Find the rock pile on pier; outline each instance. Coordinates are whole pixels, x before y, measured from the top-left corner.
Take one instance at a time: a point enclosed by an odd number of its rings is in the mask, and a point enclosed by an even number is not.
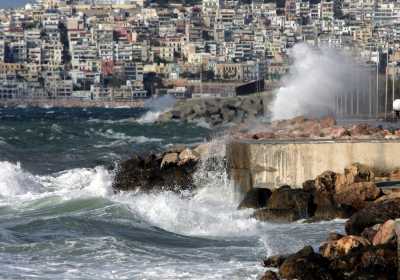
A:
[[[284,139],[368,139],[400,139],[400,130],[390,130],[380,127],[376,127],[363,123],[348,125],[338,125],[335,118],[329,116],[318,119],[310,119],[303,116],[299,116],[292,119],[274,121],[268,126],[259,127],[257,130],[250,133],[240,133],[235,136],[238,138],[252,139],[259,140]]]
[[[199,99],[195,99],[184,101],[177,103],[171,111],[166,112],[159,117],[159,121],[162,122],[173,120],[192,122],[203,121],[212,127],[234,123],[241,123],[255,118],[264,115],[264,96],[256,95],[252,95],[248,96],[231,98],[219,98]]]

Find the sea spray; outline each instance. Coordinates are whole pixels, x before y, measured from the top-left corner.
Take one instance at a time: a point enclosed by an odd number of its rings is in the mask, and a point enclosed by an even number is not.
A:
[[[137,122],[142,124],[147,123],[151,123],[156,122],[160,115],[161,115],[171,110],[174,106],[176,102],[176,98],[171,95],[167,95],[159,97],[153,98],[145,102],[144,107],[149,109],[149,111],[147,112],[137,120]]]
[[[334,114],[336,103],[335,96],[344,95],[353,93],[358,85],[354,81],[354,75],[364,75],[356,66],[352,58],[348,55],[332,49],[322,47],[318,50],[313,49],[305,44],[298,44],[291,49],[290,56],[293,60],[289,74],[283,80],[283,85],[276,93],[276,97],[273,103],[272,110],[272,119],[286,119],[301,115],[305,115],[311,117],[318,117],[329,114]],[[365,76],[360,78],[365,80]]]
[[[23,194],[36,192],[40,191],[41,185],[36,177],[27,172],[22,169],[20,163],[15,164],[8,162],[0,162],[0,178],[1,176],[0,185],[0,196],[5,197],[10,197]]]

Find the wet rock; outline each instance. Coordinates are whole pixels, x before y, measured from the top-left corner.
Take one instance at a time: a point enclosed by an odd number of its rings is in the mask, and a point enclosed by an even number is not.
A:
[[[266,208],[261,209],[257,210],[254,214],[255,218],[261,220],[265,221],[286,222],[294,221],[300,219],[307,218],[311,216],[312,204],[312,198],[311,194],[303,190],[299,189],[292,189],[288,186],[283,186],[278,189],[273,191],[267,203]]]
[[[272,271],[266,271],[264,275],[262,276],[261,280],[279,280],[279,278],[277,274],[278,273],[276,273]]]
[[[193,175],[196,169],[197,162],[191,161],[181,165],[178,165],[178,157],[177,153],[173,153],[173,155],[169,154],[167,160],[165,156],[152,154],[145,156],[140,156],[136,155],[129,159],[120,163],[117,169],[113,184],[114,191],[135,191],[140,190],[145,192],[167,190],[178,191],[188,189],[192,189],[195,187],[192,175]]]
[[[188,148],[187,148],[180,152],[178,157],[179,159],[178,165],[183,165],[190,161],[195,161],[195,162],[199,160],[199,155],[195,153],[195,152]]]
[[[321,127],[322,128],[326,128],[335,126],[337,123],[336,124],[336,119],[334,117],[330,116],[326,116],[326,117],[321,118],[319,122]]]
[[[319,192],[324,192],[333,193],[335,190],[335,186],[337,174],[335,172],[331,171],[325,171],[320,175],[316,177],[315,182],[315,190]]]
[[[390,219],[381,225],[378,226],[378,229],[374,237],[373,236],[372,244],[375,245],[385,244],[389,242],[394,241],[396,238],[396,223],[394,220]]]
[[[376,224],[380,224],[390,219],[400,218],[400,198],[395,198],[371,204],[355,213],[346,223],[345,227],[347,234],[359,235],[365,228],[374,226]]]
[[[164,155],[161,164],[161,168],[162,168],[169,165],[173,165],[177,164],[179,160],[178,155],[178,153],[168,153]]]
[[[330,232],[328,235],[327,242],[331,241],[335,241],[340,239],[345,236],[336,232]]]
[[[238,209],[252,208],[256,209],[259,208],[266,207],[267,203],[268,200],[271,195],[271,191],[269,189],[263,188],[254,188],[247,192],[244,198],[239,205]]]
[[[354,183],[363,182],[367,182],[374,181],[374,176],[375,178],[374,172],[367,166],[363,164],[358,163],[354,163],[344,169],[344,174],[338,174],[336,178],[336,184],[335,188],[336,192],[340,192],[349,185]]]
[[[348,235],[336,240],[329,241],[325,243],[320,247],[320,251],[322,255],[323,256],[327,258],[332,259],[347,255],[350,251],[361,246],[366,246],[370,245],[370,242],[366,239],[362,237],[358,236]]]
[[[263,265],[266,267],[267,267],[279,268],[280,267],[287,257],[288,256],[277,255],[269,257],[263,261]]]
[[[334,198],[334,194],[325,192],[315,192],[313,198],[313,204],[315,205],[314,218],[316,220],[328,220],[336,218],[348,218],[354,213],[354,209],[350,206],[342,205],[338,204]]]
[[[372,246],[360,246],[360,247],[350,251],[347,255],[337,258],[331,260],[330,266],[330,270],[334,273],[335,279],[353,280],[360,279],[366,279],[371,280],[375,279],[386,280],[393,280],[397,279],[397,270],[398,266],[397,255],[397,246],[390,244],[384,244],[386,245]]]
[[[367,239],[371,244],[373,243],[373,239],[379,229],[380,225],[381,224],[378,224],[371,227],[368,227],[363,230],[361,234],[361,236]]]
[[[298,252],[288,257],[279,268],[279,273],[282,278],[287,279],[311,280],[322,279],[329,280],[334,279],[329,269],[329,261],[318,254],[314,252],[311,246],[307,246]]]
[[[198,155],[199,155],[200,158],[205,158],[209,155],[210,145],[208,143],[204,143],[197,146],[197,147],[193,149],[193,152]]]
[[[308,180],[304,182],[303,182],[302,186],[304,191],[312,193],[316,190],[315,184],[315,180]]]
[[[346,205],[350,206],[355,209],[361,209],[365,207],[369,201],[373,201],[379,197],[381,193],[380,189],[372,182],[358,182],[356,183],[352,183],[348,185],[341,185],[336,191],[334,198],[337,203]]]

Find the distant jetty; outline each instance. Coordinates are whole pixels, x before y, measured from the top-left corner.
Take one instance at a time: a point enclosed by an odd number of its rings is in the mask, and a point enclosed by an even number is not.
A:
[[[39,107],[44,108],[51,107],[74,108],[86,108],[90,107],[105,108],[144,108],[144,101],[140,100],[125,101],[107,100],[93,100],[71,99],[8,99],[6,100],[0,100],[0,107]]]

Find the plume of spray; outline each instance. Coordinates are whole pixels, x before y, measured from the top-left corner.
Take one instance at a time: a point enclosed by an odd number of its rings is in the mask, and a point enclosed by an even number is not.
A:
[[[140,123],[152,123],[156,121],[159,117],[161,115],[166,112],[170,111],[174,106],[176,102],[176,98],[174,96],[170,95],[159,96],[161,97],[152,98],[145,102],[144,107],[150,110],[137,120]]]
[[[361,73],[357,68],[352,58],[344,53],[337,50],[322,47],[317,50],[313,49],[305,44],[296,44],[290,51],[289,55],[293,60],[293,64],[289,72],[283,80],[284,86],[277,91],[272,107],[271,113],[273,120],[282,119],[286,119],[301,115],[309,117],[321,117],[321,116],[335,113],[336,96],[343,95],[356,90],[357,85],[352,78],[357,74]]]

